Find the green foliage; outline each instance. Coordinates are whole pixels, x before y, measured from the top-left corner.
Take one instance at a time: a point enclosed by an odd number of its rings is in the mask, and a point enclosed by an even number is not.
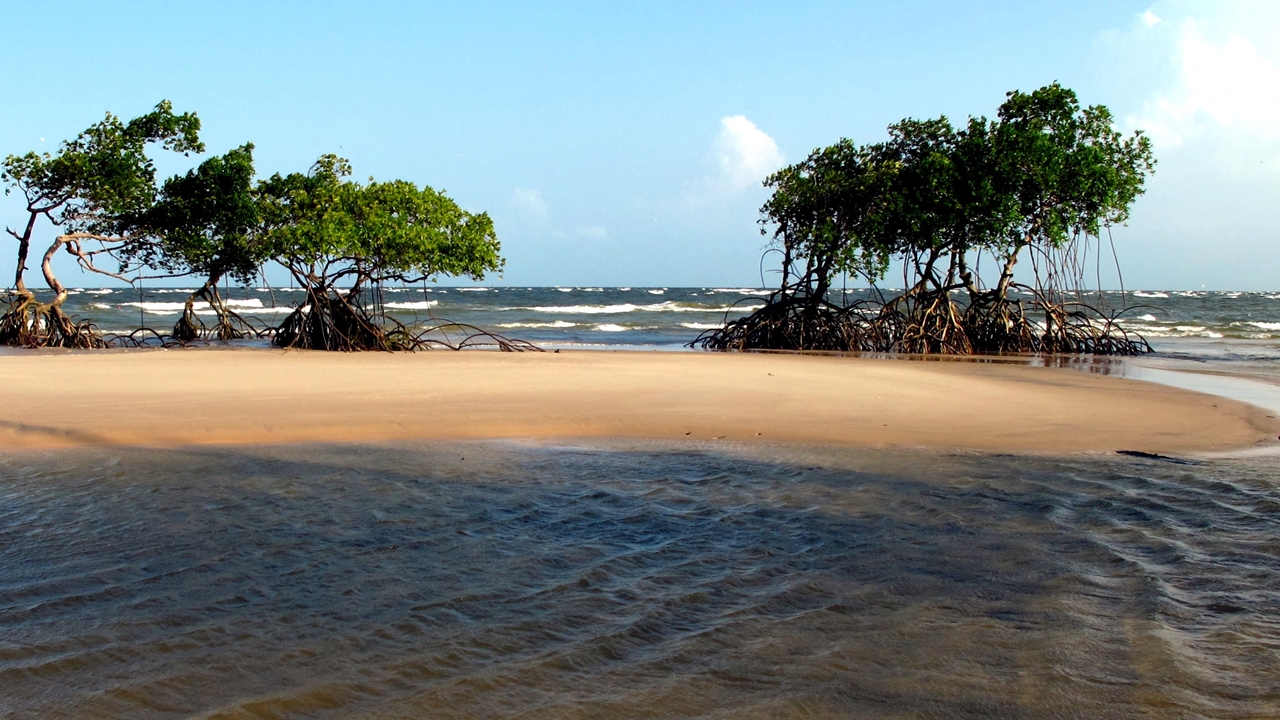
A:
[[[816,273],[828,278],[832,273],[850,272],[875,277],[882,276],[898,247],[887,240],[884,232],[885,210],[880,200],[897,169],[883,158],[883,145],[858,146],[846,139],[834,145],[814,151],[805,161],[780,170],[768,178],[766,184],[774,189],[774,194],[761,210],[761,224],[775,226],[775,237],[781,240],[785,255],[783,272],[791,272],[791,262],[804,258],[810,262],[805,275]]]
[[[266,330],[279,345],[348,350],[417,348],[429,343],[366,305],[361,293],[384,281],[415,282],[445,274],[479,279],[504,267],[493,224],[487,214],[466,212],[441,192],[404,181],[352,183],[349,162],[332,155],[322,156],[308,173],[278,174],[256,184],[252,144],[236,148],[156,187],[154,164],[147,153],[154,145],[183,154],[202,151],[199,119],[192,113],[176,115],[166,100],[150,113],[125,123],[111,113],[53,153],[8,156],[0,173],[8,192],[17,188],[27,200],[28,221],[23,232],[8,230],[19,242],[15,290],[0,321],[0,344],[100,346],[106,342],[97,332],[72,322],[59,309],[67,293],[53,275],[49,260],[63,247],[87,270],[125,278],[95,267],[94,258],[105,254],[120,261],[121,270],[148,267],[174,275],[198,273],[208,278],[190,297],[171,338],[183,342],[200,338],[205,331],[192,309],[197,298],[205,298],[219,316],[212,335],[227,340],[255,331],[226,307],[217,290],[218,280],[227,275],[247,284],[267,262],[279,262],[307,289],[307,298],[278,328]],[[39,303],[22,282],[33,230],[42,216],[62,230],[44,254],[43,274],[58,296],[50,303]]]
[[[251,280],[268,257],[258,237],[259,213],[253,182],[254,177],[253,144],[246,144],[223,155],[210,158],[193,170],[165,181],[157,202],[135,218],[123,222],[133,226],[138,234],[121,251],[122,257],[175,274],[197,273],[216,281],[228,275],[245,284]]]
[[[994,120],[978,117],[957,128],[945,117],[929,120],[906,119],[889,127],[887,140],[862,146],[843,139],[772,175],[764,183],[775,192],[761,210],[762,233],[770,229],[783,257],[781,286],[765,308],[703,336],[696,343],[713,348],[838,349],[925,353],[1017,352],[1021,351],[1136,353],[1150,348],[1141,339],[1133,340],[1110,316],[1066,298],[1081,286],[1081,256],[1104,228],[1125,221],[1154,164],[1149,140],[1139,132],[1127,137],[1115,130],[1110,112],[1103,106],[1081,107],[1074,93],[1055,83],[1031,93],[1010,92]],[[859,307],[836,307],[827,298],[833,277],[845,272],[875,283],[883,278],[894,260],[902,263],[906,285],[901,295]],[[1022,255],[1032,255],[1035,284],[1018,287],[1034,298],[1025,302],[1012,298],[1014,267]],[[973,268],[985,256],[994,261],[998,272],[990,288]],[[961,307],[951,295],[963,290],[969,298]]]
[[[10,155],[5,159],[0,177],[8,186],[6,192],[16,187],[24,194],[30,212],[43,214],[66,230],[112,235],[119,230],[119,218],[138,214],[146,209],[155,199],[155,165],[147,153],[148,146],[158,143],[163,149],[184,154],[204,151],[199,139],[200,121],[194,113],[174,114],[170,102],[162,101],[149,113],[125,123],[111,113],[70,141],[63,142],[56,154],[31,152],[18,156]]]
[[[308,174],[275,175],[262,183],[258,189],[265,232],[271,256],[285,266],[303,283],[327,289],[343,279],[357,288],[369,282],[401,281],[412,282],[442,274],[482,279],[486,272],[500,271],[503,264],[491,219],[485,213],[471,214],[440,192],[405,181],[359,183],[349,181],[350,167],[345,160],[329,155],[320,158]]]
[[[853,272],[874,281],[882,279],[892,257],[924,263],[922,271],[931,272],[929,257],[953,258],[960,264],[971,251],[987,251],[1005,259],[1029,244],[1058,249],[1078,235],[1097,235],[1104,226],[1126,221],[1130,205],[1142,193],[1145,177],[1154,167],[1149,140],[1139,132],[1127,138],[1114,129],[1109,111],[1100,105],[1081,109],[1073,91],[1054,84],[1028,94],[1013,91],[999,110],[997,121],[974,117],[959,131],[944,117],[933,120],[904,120],[890,127],[888,141],[860,146],[846,140],[815,151],[801,163],[780,170],[765,181],[775,194],[761,210],[761,224],[772,228],[789,261],[807,260],[801,275],[822,288],[831,273]]]
[[[1105,106],[1093,106],[1081,109],[1074,92],[1055,83],[1029,94],[1013,91],[999,110],[997,122],[992,124],[989,143],[1000,188],[1017,211],[1002,237],[1006,244],[1041,243],[1059,248],[1075,234],[1097,235],[1104,225],[1126,222],[1132,202],[1142,193],[1146,175],[1155,168],[1149,140],[1140,131],[1127,138],[1114,129],[1112,116]]]

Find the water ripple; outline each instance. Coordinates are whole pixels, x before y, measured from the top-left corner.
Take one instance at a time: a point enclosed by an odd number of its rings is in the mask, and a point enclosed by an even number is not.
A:
[[[904,717],[1274,717],[1280,698],[1280,494],[1274,460],[1218,460],[1191,467],[1131,458],[1066,460],[902,452],[711,449],[695,445],[561,448],[485,443],[252,449],[100,450],[0,455],[0,714],[9,717]]]

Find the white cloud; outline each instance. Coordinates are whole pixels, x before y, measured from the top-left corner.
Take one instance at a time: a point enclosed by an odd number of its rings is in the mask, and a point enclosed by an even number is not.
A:
[[[759,183],[769,174],[785,164],[785,159],[774,140],[743,115],[726,116],[720,120],[722,128],[716,142],[723,178],[733,191],[741,191]]]
[[[531,218],[538,221],[546,221],[549,213],[548,205],[539,191],[516,188],[511,198],[511,203],[518,209],[525,213]]]
[[[1098,81],[1109,93],[1082,92],[1082,100],[1105,102],[1120,111],[1125,130],[1142,129],[1150,134],[1158,165],[1147,185],[1147,194],[1136,203],[1129,227],[1119,234],[1136,264],[1125,259],[1125,279],[1140,286],[1246,288],[1276,287],[1275,268],[1280,257],[1274,229],[1280,222],[1280,122],[1280,43],[1280,3],[1251,0],[1154,0],[1148,12],[1161,20],[1150,23],[1144,14],[1133,17],[1130,27],[1104,32],[1098,40]]]
[[[1152,9],[1148,9],[1139,16],[1140,19],[1146,27],[1152,27],[1161,22],[1162,19],[1153,12]]]
[[[1210,40],[1203,22],[1188,19],[1181,23],[1175,56],[1179,71],[1176,85],[1159,93],[1145,105],[1141,114],[1130,121],[1133,125],[1147,129],[1157,143],[1169,146],[1179,146],[1190,140],[1224,131],[1265,140],[1274,139],[1280,131],[1280,69],[1261,54],[1250,41],[1238,34],[1231,33],[1217,43]]]

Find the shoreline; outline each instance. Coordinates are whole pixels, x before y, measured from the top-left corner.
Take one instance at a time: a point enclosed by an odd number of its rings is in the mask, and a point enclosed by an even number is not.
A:
[[[13,353],[0,356],[0,374],[7,392],[0,413],[0,450],[89,446],[158,446],[419,440],[622,438],[946,449],[1043,454],[1099,453],[1126,450],[1154,453],[1219,453],[1268,447],[1280,432],[1275,413],[1241,402],[1143,381],[1066,369],[997,362],[903,362],[898,360],[761,353],[691,353],[580,351],[549,353],[446,352],[349,354],[274,350],[169,350]]]

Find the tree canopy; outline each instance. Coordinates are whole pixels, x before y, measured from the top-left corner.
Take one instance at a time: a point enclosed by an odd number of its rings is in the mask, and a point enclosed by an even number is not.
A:
[[[308,300],[284,324],[275,339],[278,344],[297,347],[396,346],[405,338],[389,336],[364,318],[354,304],[371,285],[389,282],[414,283],[443,274],[482,279],[486,273],[499,271],[504,266],[492,221],[487,214],[466,212],[442,193],[404,181],[358,183],[347,179],[351,173],[348,161],[329,154],[321,157],[307,174],[274,175],[259,186],[263,231],[272,257],[286,268],[308,292]]]
[[[1080,288],[1079,254],[1108,227],[1125,221],[1155,163],[1148,139],[1140,131],[1126,137],[1115,129],[1105,106],[1081,107],[1074,92],[1055,83],[1030,93],[1010,92],[993,121],[979,116],[956,128],[945,116],[931,120],[906,119],[889,127],[887,141],[860,145],[846,139],[811,153],[805,160],[774,173],[764,182],[774,193],[761,210],[760,224],[782,253],[782,284],[774,301],[756,317],[703,336],[703,344],[712,347],[781,346],[919,352],[992,352],[1035,350],[1126,352],[1138,347],[1112,322],[1104,322],[1101,335],[1085,317],[1090,307],[1064,305],[1065,293]],[[873,311],[834,307],[827,298],[833,279],[846,272],[876,283],[884,278],[894,260],[901,262],[907,282],[903,294]],[[1046,329],[1042,332],[1011,298],[1015,265],[1024,254],[1032,257],[1035,279],[1030,287]],[[999,274],[985,279],[973,268],[984,256],[995,262]],[[968,295],[964,307],[957,306],[949,295],[956,290]]]
[[[245,144],[157,185],[150,147],[185,153],[202,152],[199,119],[192,113],[176,115],[166,100],[149,113],[126,123],[110,114],[53,153],[8,156],[0,179],[25,195],[28,217],[24,230],[8,232],[19,241],[16,284],[0,327],[0,341],[7,344],[96,346],[104,341],[88,323],[74,323],[59,310],[67,293],[54,276],[49,260],[63,246],[87,269],[125,279],[123,273],[146,268],[171,276],[198,274],[206,280],[189,298],[171,337],[181,342],[200,338],[203,331],[193,307],[198,298],[208,302],[219,317],[212,334],[222,340],[241,336],[248,329],[219,296],[217,284],[224,277],[248,284],[268,262],[280,263],[307,292],[307,298],[280,327],[263,329],[280,345],[327,349],[397,349],[422,345],[406,329],[382,315],[370,291],[388,282],[411,283],[449,274],[479,279],[504,267],[493,223],[487,214],[467,212],[443,193],[405,180],[353,182],[349,162],[334,155],[323,155],[307,173],[274,174],[266,180],[256,181],[252,144]],[[51,303],[39,303],[25,285],[23,270],[39,219],[47,218],[57,230],[41,265],[45,278],[58,295]],[[94,263],[95,255],[113,258],[120,267],[114,273]]]
[[[56,153],[30,153],[6,157],[0,176],[8,193],[16,189],[25,197],[27,221],[21,230],[7,229],[18,242],[14,288],[16,295],[0,322],[0,342],[11,344],[97,345],[98,341],[64,316],[60,308],[66,291],[53,272],[51,261],[58,248],[66,248],[87,271],[113,274],[95,265],[94,255],[116,253],[126,240],[124,220],[144,212],[155,200],[155,164],[146,152],[153,146],[184,154],[204,151],[199,137],[200,119],[193,113],[175,114],[169,101],[163,101],[148,113],[126,123],[111,113],[69,141],[62,142]],[[60,231],[44,254],[41,269],[46,281],[57,294],[50,303],[38,303],[25,285],[25,272],[33,235],[41,218],[45,218]],[[92,251],[83,246],[92,241],[104,246]]]
[[[492,222],[486,213],[471,214],[440,192],[402,180],[361,184],[347,179],[351,173],[348,161],[328,154],[319,159],[308,174],[273,175],[258,188],[266,239],[272,257],[286,267],[300,283],[328,289],[341,280],[360,288],[371,282],[413,282],[443,274],[481,279],[488,272],[500,271],[503,265]]]

